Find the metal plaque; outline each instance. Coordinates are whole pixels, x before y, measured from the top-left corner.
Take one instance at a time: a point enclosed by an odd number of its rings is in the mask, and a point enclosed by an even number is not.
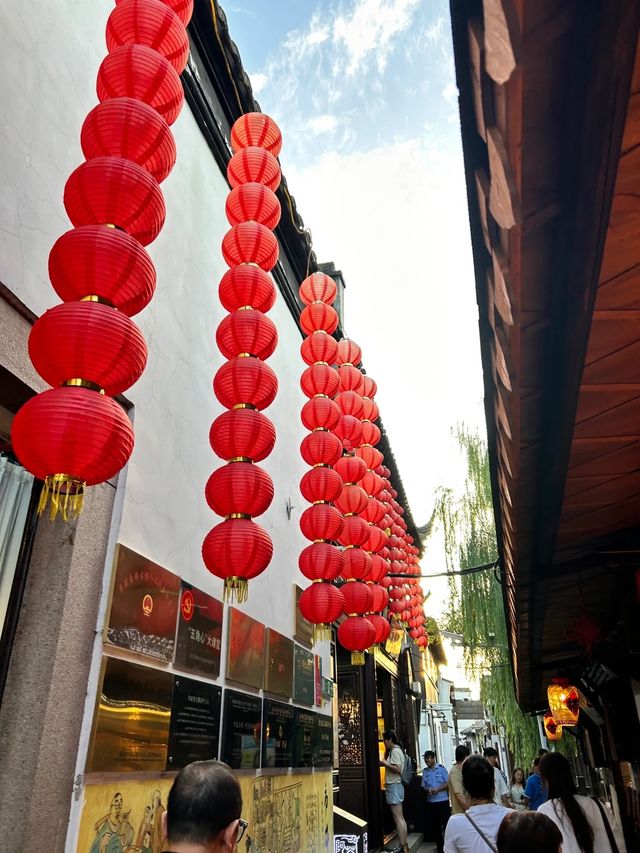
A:
[[[314,762],[314,748],[316,740],[317,716],[315,712],[299,708],[295,708],[295,744],[294,755],[295,767],[312,767]]]
[[[260,698],[231,690],[225,690],[222,735],[222,760],[235,769],[260,769],[262,702]]]
[[[182,581],[180,601],[175,659],[176,666],[215,678],[219,677],[223,616],[223,603]]]
[[[313,756],[313,763],[315,767],[333,767],[333,721],[331,716],[316,714],[316,725]]]
[[[229,612],[227,678],[258,689],[263,688],[264,669],[265,635],[265,625],[247,616],[243,611],[230,607]]]
[[[314,655],[302,647],[296,644],[295,647],[294,670],[294,702],[302,704],[312,706],[314,705]]]
[[[266,699],[264,705],[262,731],[262,768],[279,767],[293,767],[294,727],[295,708],[291,705]]]
[[[103,661],[99,690],[99,699],[94,716],[91,741],[86,768],[88,772],[111,771],[163,771],[166,767],[173,679],[172,674],[115,658],[105,657]]]
[[[105,632],[105,641],[125,649],[169,661],[173,659],[180,588],[180,579],[174,574],[124,546],[120,544],[116,548],[115,566],[110,611]]]
[[[313,632],[313,624],[306,619],[302,614],[299,607],[299,601],[303,591],[301,587],[296,584],[293,585],[294,599],[294,611],[295,615],[294,634],[295,639],[310,647],[312,646]]]
[[[221,701],[222,688],[181,676],[177,676],[174,680],[167,764],[167,769],[179,769],[194,761],[213,759],[218,759]]]
[[[264,690],[289,698],[293,695],[293,668],[294,646],[293,641],[269,627],[266,632],[267,644],[267,652]]]

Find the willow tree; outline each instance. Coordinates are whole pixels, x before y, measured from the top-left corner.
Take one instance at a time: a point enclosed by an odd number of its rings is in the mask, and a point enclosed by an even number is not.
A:
[[[445,618],[446,628],[464,636],[465,668],[470,676],[480,680],[482,701],[491,712],[498,726],[504,727],[508,744],[518,766],[528,767],[540,746],[537,720],[524,715],[517,704],[510,661],[503,596],[502,581],[497,571],[490,569],[459,575],[449,574],[450,595]],[[445,489],[438,496],[436,512],[444,531],[446,561],[449,572],[493,563],[498,558],[491,490],[487,444],[479,435],[461,427],[455,433],[466,462],[466,475],[464,487],[460,495]]]

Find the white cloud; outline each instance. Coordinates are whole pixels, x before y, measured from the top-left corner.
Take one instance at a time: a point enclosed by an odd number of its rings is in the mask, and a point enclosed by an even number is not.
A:
[[[339,120],[337,116],[329,114],[322,114],[309,119],[306,124],[306,128],[314,135],[318,135],[331,133],[336,130],[339,124]]]
[[[343,46],[347,53],[347,73],[352,76],[363,69],[369,56],[374,53],[377,69],[381,74],[385,69],[396,36],[406,31],[411,24],[413,13],[421,0],[358,0],[352,12],[335,18],[333,26],[333,39],[338,49]]]
[[[442,91],[442,96],[447,102],[451,104],[455,104],[457,100],[458,96],[458,91],[454,81],[449,81]]]
[[[256,96],[265,88],[268,82],[268,76],[263,73],[255,73],[249,75],[253,91]]]

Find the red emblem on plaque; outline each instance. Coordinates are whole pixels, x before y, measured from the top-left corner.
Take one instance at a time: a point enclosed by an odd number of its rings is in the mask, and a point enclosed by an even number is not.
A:
[[[151,615],[153,608],[153,597],[149,594],[145,594],[142,601],[142,607],[144,615],[148,617]]]
[[[184,590],[181,601],[181,611],[183,619],[188,622],[192,619],[195,609],[195,605],[193,593],[189,590]]]

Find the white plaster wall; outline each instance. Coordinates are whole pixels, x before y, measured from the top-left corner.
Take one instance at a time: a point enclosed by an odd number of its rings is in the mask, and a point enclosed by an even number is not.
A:
[[[217,300],[217,284],[225,269],[219,245],[228,226],[223,212],[227,186],[186,104],[173,129],[178,147],[178,164],[162,186],[167,206],[167,220],[161,236],[148,248],[158,270],[158,290],[150,306],[136,318],[149,345],[149,362],[143,378],[126,394],[134,404],[136,446],[128,468],[119,540],[219,598],[223,584],[208,574],[200,558],[202,538],[218,520],[204,502],[204,484],[218,461],[207,442],[210,423],[221,410],[212,393],[212,377],[222,359],[215,345],[215,328],[224,313]],[[37,315],[58,301],[47,279],[47,258],[54,240],[70,227],[62,204],[63,186],[70,172],[83,160],[78,137],[84,116],[96,104],[95,77],[105,52],[104,27],[113,3],[107,0],[24,0],[0,6],[0,280]],[[280,333],[280,344],[270,363],[278,375],[281,390],[267,413],[276,425],[278,444],[264,464],[275,481],[276,495],[270,511],[259,520],[274,539],[274,559],[266,572],[250,584],[249,602],[242,609],[288,636],[293,634],[293,582],[304,581],[297,568],[297,556],[305,543],[297,526],[303,503],[297,487],[304,468],[298,449],[303,433],[298,414],[304,401],[298,382],[302,366],[298,351],[301,336],[281,298],[271,313]],[[288,498],[296,506],[289,521],[284,507]],[[323,672],[330,672],[324,647]]]

